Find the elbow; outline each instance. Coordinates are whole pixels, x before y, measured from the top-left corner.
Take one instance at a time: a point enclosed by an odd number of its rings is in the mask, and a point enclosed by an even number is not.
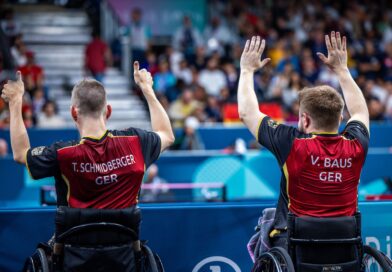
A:
[[[244,121],[247,117],[248,115],[246,111],[245,110],[241,110],[241,108],[238,113],[239,113],[239,117],[242,122],[244,122]]]
[[[20,164],[25,164],[26,162],[25,156],[23,155],[18,154],[14,154],[13,157],[14,161]]]
[[[173,132],[172,131],[168,137],[168,143],[170,147],[173,143],[174,145],[175,139],[175,137]]]

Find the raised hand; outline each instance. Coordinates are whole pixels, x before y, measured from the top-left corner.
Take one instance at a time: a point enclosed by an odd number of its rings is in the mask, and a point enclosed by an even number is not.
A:
[[[259,69],[260,69],[266,65],[270,60],[270,58],[266,58],[262,60],[261,59],[261,55],[262,55],[265,48],[265,39],[261,40],[260,36],[253,36],[251,40],[247,40],[242,54],[241,56],[240,65],[241,70],[244,71],[254,72]]]
[[[327,35],[325,35],[325,39],[326,45],[328,52],[328,58],[323,54],[319,52],[317,54],[323,63],[327,65],[330,69],[336,73],[341,72],[339,71],[347,70],[347,58],[346,41],[346,37],[341,38],[341,33],[332,31],[330,37]]]
[[[24,93],[24,84],[22,78],[21,72],[19,70],[16,74],[16,79],[15,81],[9,80],[8,81],[3,87],[2,93],[1,96],[6,102],[13,102],[22,101]]]
[[[144,94],[149,94],[154,93],[152,88],[153,84],[153,80],[151,74],[145,69],[141,69],[140,71],[139,63],[140,62],[136,61],[134,63],[134,80],[136,84],[140,87]]]

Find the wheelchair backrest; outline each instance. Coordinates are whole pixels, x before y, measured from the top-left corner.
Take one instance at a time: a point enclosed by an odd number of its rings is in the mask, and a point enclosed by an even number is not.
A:
[[[141,217],[140,209],[138,207],[134,206],[130,208],[113,210],[103,209],[79,209],[60,206],[57,210],[55,222],[56,222],[56,241],[58,242],[83,245],[87,245],[91,244],[96,245],[121,244],[134,240],[138,240],[139,228]],[[64,237],[63,241],[58,241],[58,237]]]
[[[347,217],[331,217],[325,218],[303,217],[298,217],[292,214],[288,214],[288,248],[297,272],[304,271],[359,271],[362,257],[361,224],[360,213],[356,215]]]

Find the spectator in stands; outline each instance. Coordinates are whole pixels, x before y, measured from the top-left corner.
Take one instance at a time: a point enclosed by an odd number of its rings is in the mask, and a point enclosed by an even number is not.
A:
[[[232,32],[224,25],[220,21],[219,17],[213,17],[210,23],[207,27],[204,32],[204,36],[207,46],[207,50],[211,53],[217,51],[221,56],[226,54],[226,48],[231,45],[235,43],[237,39],[236,35]]]
[[[378,53],[377,53],[373,42],[368,40],[365,43],[363,51],[359,54],[356,58],[358,62],[358,68],[360,73],[364,75],[368,79],[376,79],[378,76],[378,74],[381,70],[381,62],[380,62]]]
[[[207,101],[207,105],[205,109],[205,111],[207,115],[208,122],[220,122],[224,121],[222,119],[221,111],[217,98],[213,96],[209,96]]]
[[[188,65],[187,61],[184,59],[182,59],[179,63],[179,69],[176,74],[175,74],[177,78],[182,80],[188,85],[190,85],[192,83],[193,79],[193,75],[191,70]]]
[[[384,80],[388,81],[392,81],[392,42],[391,42],[387,44],[385,50],[385,54],[383,58],[383,68]]]
[[[373,96],[369,100],[368,98],[367,104],[369,111],[369,116],[370,120],[375,121],[383,121],[385,120],[384,111],[385,111],[384,107],[382,103],[378,98]]]
[[[183,24],[175,33],[173,40],[173,45],[174,49],[178,50],[184,53],[186,59],[190,64],[194,61],[196,54],[196,49],[202,45],[203,41],[200,32],[196,28],[192,26],[192,22],[190,16],[184,16],[183,20]]]
[[[176,79],[174,75],[170,70],[168,61],[164,58],[162,58],[159,62],[159,71],[155,74],[153,78],[154,80],[154,89],[155,89],[157,93],[164,93],[170,88],[174,86],[176,82]]]
[[[6,72],[11,72],[15,67],[10,48],[10,43],[8,38],[4,32],[2,28],[0,28],[0,78],[0,82],[4,80],[5,79],[9,78],[9,76]]]
[[[22,74],[24,79],[26,91],[32,96],[37,89],[42,88],[43,88],[44,76],[43,68],[37,64],[35,62],[34,52],[29,51],[27,52],[26,53],[27,61],[26,65],[19,67],[19,70]]]
[[[0,138],[0,158],[3,157],[7,156],[8,154],[8,144],[4,139]]]
[[[198,119],[197,118],[193,116],[188,116],[185,121],[184,132],[183,136],[180,139],[180,149],[183,150],[200,150],[204,149],[204,145],[202,141],[198,135],[196,131],[200,124]]]
[[[85,67],[86,71],[90,73],[96,80],[102,82],[104,78],[107,66],[111,66],[112,62],[112,58],[110,49],[106,43],[102,40],[98,32],[94,31],[92,35],[93,39],[87,46],[85,52]]]
[[[142,67],[146,67],[146,53],[150,46],[151,32],[150,28],[147,24],[142,21],[143,14],[141,8],[136,8],[131,11],[130,16],[130,23],[126,31],[131,40],[131,52],[133,60],[138,60]]]
[[[27,56],[26,58],[27,49],[22,39],[22,34],[20,34],[15,37],[12,48],[11,49],[11,53],[15,62],[15,64],[19,67],[21,67],[27,64]]]
[[[386,100],[386,112],[390,119],[392,120],[392,81],[388,81],[385,87],[388,92],[388,96]]]
[[[10,42],[15,36],[16,36],[21,33],[21,30],[20,23],[15,20],[14,15],[14,10],[11,8],[5,9],[3,17],[1,21],[1,27],[5,34],[9,39]]]
[[[42,108],[42,113],[38,115],[38,119],[37,126],[41,128],[59,128],[64,127],[65,123],[64,119],[60,116],[59,116],[57,112],[57,108],[56,104],[52,101],[46,101]]]
[[[203,87],[204,87],[208,94],[214,96],[219,97],[220,93],[223,88],[227,87],[227,83],[225,75],[219,68],[218,66],[218,62],[219,60],[215,57],[213,57],[208,60],[207,64],[207,68],[201,71],[199,77],[198,83]]]
[[[41,89],[37,89],[33,96],[32,101],[32,105],[33,111],[36,117],[39,114],[41,114],[42,109],[46,102],[44,91]]]
[[[291,108],[293,104],[297,101],[298,97],[298,92],[303,89],[304,85],[300,76],[297,72],[292,72],[290,76],[289,82],[287,87],[283,88],[282,95],[283,104],[287,109]]]
[[[159,70],[157,59],[157,58],[156,54],[152,51],[148,51],[146,54],[146,63],[147,61],[146,69],[150,72],[153,77]]]
[[[32,110],[30,106],[24,106],[22,109],[22,116],[24,124],[26,128],[30,128],[34,126],[34,116]]]
[[[198,105],[198,102],[193,99],[193,95],[192,90],[188,89],[185,89],[182,94],[180,98],[173,102],[169,109],[169,116],[172,121],[173,121],[175,127],[176,126],[182,126],[185,119],[189,116],[194,112]]]
[[[142,189],[140,195],[140,201],[145,202],[170,201],[171,199],[170,195],[171,193],[167,185],[167,181],[160,177],[159,176],[159,170],[157,164],[152,164],[148,169],[143,183],[151,187],[146,189]]]

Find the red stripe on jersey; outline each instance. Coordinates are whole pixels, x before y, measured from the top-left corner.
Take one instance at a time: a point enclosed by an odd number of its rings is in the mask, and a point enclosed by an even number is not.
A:
[[[139,137],[135,136],[113,136],[109,135],[101,141],[82,140],[81,144],[74,146],[64,148],[58,150],[58,159],[62,174],[68,181],[69,196],[68,201],[70,207],[81,208],[119,209],[129,207],[137,203],[137,198],[141,185],[145,169],[145,164]]]
[[[328,217],[331,216],[352,216],[357,210],[357,197],[359,180],[362,167],[365,159],[363,149],[358,140],[350,140],[346,139],[342,136],[313,136],[315,137],[302,139],[298,138],[294,140],[293,146],[287,159],[284,168],[287,168],[286,178],[289,201],[289,210],[298,216]]]

